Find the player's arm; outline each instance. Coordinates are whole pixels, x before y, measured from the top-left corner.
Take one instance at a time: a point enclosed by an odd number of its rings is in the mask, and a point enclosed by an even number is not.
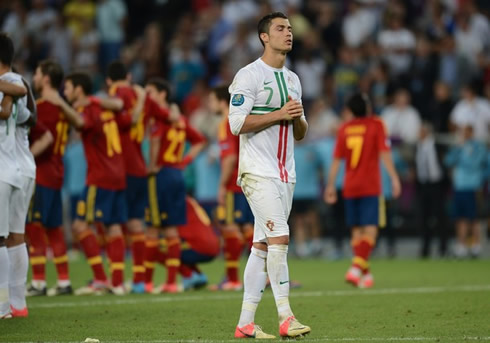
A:
[[[4,95],[4,96],[1,103],[0,118],[2,120],[7,120],[10,116],[12,112],[13,104],[13,100],[12,96],[8,95]]]
[[[144,88],[139,85],[135,84],[133,88],[137,95],[137,98],[136,103],[133,108],[131,114],[131,119],[132,125],[135,125],[140,119],[140,118],[143,114],[144,109],[146,100],[146,93],[144,89]]]
[[[186,166],[192,162],[199,154],[205,147],[207,142],[205,137],[195,129],[188,124],[186,126],[186,136],[188,137],[188,141],[192,144],[189,150],[182,160],[181,165]]]
[[[226,186],[230,180],[232,176],[237,162],[238,156],[235,154],[230,154],[222,158],[221,167],[221,172],[218,193],[218,204],[223,205],[225,202]]]
[[[107,110],[119,112],[120,111],[124,108],[124,103],[122,99],[115,97],[105,97],[103,98],[97,98],[99,102],[101,107]]]
[[[0,81],[0,92],[5,93],[3,94],[9,95],[13,97],[22,97],[26,95],[27,93],[27,89],[22,85],[20,85],[1,80]]]
[[[337,192],[335,186],[335,182],[341,165],[341,161],[343,161],[339,158],[334,158],[331,166],[329,172],[327,182],[327,186],[324,192],[324,201],[329,204],[333,204],[336,203],[337,199]]]
[[[148,169],[150,174],[156,174],[158,171],[158,155],[161,143],[161,137],[159,136],[151,136],[150,138],[149,153],[149,165]]]
[[[39,156],[46,151],[50,145],[54,142],[54,138],[50,131],[46,130],[43,135],[32,144],[30,149],[33,156],[35,158]]]
[[[306,135],[308,128],[308,124],[305,117],[302,115],[301,117],[293,119],[293,133],[295,140],[302,140]]]
[[[381,160],[386,169],[387,172],[390,177],[392,185],[392,191],[394,198],[397,198],[401,193],[401,185],[399,177],[394,166],[390,151],[382,151],[380,155]]]
[[[32,89],[24,78],[22,78],[22,81],[27,90],[27,109],[30,111],[30,115],[28,119],[25,123],[28,127],[34,127],[37,121],[37,108],[34,95],[33,94]]]
[[[57,91],[55,92],[50,92],[49,94],[45,94],[43,98],[48,101],[55,105],[60,107],[62,111],[65,115],[67,120],[75,129],[80,130],[85,126],[85,122],[82,116],[73,108],[61,97]]]

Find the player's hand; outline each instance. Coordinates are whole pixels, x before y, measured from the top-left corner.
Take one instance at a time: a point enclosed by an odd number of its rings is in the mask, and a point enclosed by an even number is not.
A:
[[[325,189],[324,194],[324,201],[328,204],[335,204],[337,201],[337,192],[335,188],[335,186],[330,185]]]
[[[225,186],[221,185],[220,184],[218,191],[217,199],[218,205],[224,206],[225,204],[226,193],[226,189]]]
[[[391,183],[392,181],[392,193],[394,198],[398,198],[401,194],[401,185],[400,181],[398,177],[394,177],[396,178],[392,178]]]
[[[181,116],[181,113],[179,108],[177,104],[173,103],[170,106],[169,116],[169,120],[172,122],[175,122],[179,120]]]
[[[136,94],[138,98],[142,98],[142,97],[146,96],[146,92],[144,88],[141,86],[137,84],[134,84],[132,87]]]
[[[288,97],[288,101],[281,109],[283,117],[282,120],[293,120],[293,119],[301,117],[303,114],[303,107],[301,103],[295,100],[294,101],[290,95]]]

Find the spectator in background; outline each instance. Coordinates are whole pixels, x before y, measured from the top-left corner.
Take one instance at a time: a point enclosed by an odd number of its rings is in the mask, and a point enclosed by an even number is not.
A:
[[[73,51],[73,47],[72,43],[73,39],[73,35],[70,29],[65,25],[65,21],[63,16],[57,16],[56,21],[52,28],[46,33],[49,44],[49,48],[48,57],[56,60],[62,67],[65,73],[69,72],[71,69]]]
[[[428,116],[424,119],[428,121],[432,126],[435,132],[440,133],[445,133],[449,132],[449,118],[452,111],[454,107],[454,102],[451,97],[451,91],[448,85],[442,81],[437,81],[434,86],[434,91],[433,89],[434,96],[429,102],[429,109]]]
[[[338,62],[334,68],[333,75],[335,99],[335,104],[334,109],[338,112],[342,109],[347,98],[357,90],[361,75],[360,69],[356,63],[356,50],[343,45],[340,49]]]
[[[80,34],[74,43],[74,56],[73,65],[75,69],[83,70],[90,73],[94,73],[98,71],[97,64],[97,55],[99,44],[99,38],[93,22],[92,20],[87,20],[83,22]]]
[[[316,28],[320,33],[322,40],[326,46],[327,50],[335,57],[337,56],[337,52],[338,48],[342,45],[341,22],[338,16],[337,5],[333,2],[321,2],[318,4],[318,8],[316,12]]]
[[[460,60],[456,51],[455,41],[453,36],[446,36],[442,41],[440,47],[438,77],[440,80],[449,85],[452,90],[453,90],[452,95],[457,95],[460,85],[460,79],[466,77],[459,72],[460,68]]]
[[[490,128],[490,102],[486,99],[482,98],[478,96],[478,84],[474,82],[464,86],[461,92],[462,98],[456,105],[450,116],[450,121],[452,125],[453,129],[461,129],[470,124],[473,128],[473,135],[475,139],[485,142],[490,138],[489,132]]]
[[[362,2],[358,0],[350,1],[348,13],[343,21],[342,27],[342,31],[345,44],[350,47],[357,48],[372,35],[373,35],[376,28],[376,17],[374,13],[363,6]]]
[[[32,37],[32,43],[31,47],[36,56],[37,59],[44,59],[47,57],[49,49],[49,42],[46,33],[55,25],[57,14],[55,10],[47,6],[46,0],[32,0],[32,8],[28,14],[26,24],[28,34]]]
[[[295,65],[296,72],[303,83],[302,90],[302,100],[305,111],[305,113],[309,113],[312,102],[323,94],[324,76],[327,66],[325,60],[321,54],[321,52],[318,48],[320,44],[319,38],[315,31],[311,31],[305,38],[303,42],[303,48]]]
[[[160,25],[156,22],[152,22],[146,27],[141,48],[141,58],[144,64],[145,78],[148,79],[154,77],[160,77],[165,74],[166,56],[163,36]]]
[[[421,127],[419,141],[417,142],[415,159],[417,187],[417,202],[420,222],[422,230],[422,246],[420,252],[420,257],[425,258],[430,257],[430,253],[433,234],[437,233],[440,239],[439,246],[439,253],[441,257],[445,256],[447,248],[447,233],[445,225],[444,203],[440,196],[444,194],[443,179],[443,171],[435,141],[432,124],[424,122]]]
[[[411,92],[414,106],[421,114],[422,118],[426,119],[430,116],[429,105],[432,98],[433,85],[437,78],[438,61],[437,56],[433,54],[431,45],[425,36],[420,36],[417,40],[415,52],[411,64],[409,72],[410,78],[410,84],[409,88]]]
[[[318,155],[316,154],[312,144],[307,142],[299,141],[294,146],[296,173],[296,184],[291,216],[292,234],[295,254],[302,259],[311,255],[316,256],[322,254],[323,245],[321,239],[321,232],[317,212],[316,204],[318,200],[320,188],[320,182],[319,175],[320,163]]]
[[[460,59],[460,72],[470,78],[478,77],[479,70],[478,69],[478,58],[483,53],[484,45],[479,35],[471,29],[470,19],[467,15],[459,14],[457,21],[457,25],[455,33],[455,38],[456,50]]]
[[[381,114],[381,116],[387,128],[389,136],[404,143],[412,144],[416,143],[419,137],[421,122],[420,114],[411,104],[410,93],[405,89],[399,89],[395,94],[393,104],[387,107]]]
[[[481,190],[484,176],[486,159],[488,153],[485,146],[473,137],[473,126],[467,125],[462,128],[461,143],[451,149],[444,161],[446,166],[452,169],[453,199],[453,214],[456,221],[456,226],[457,242],[454,248],[454,252],[455,256],[461,258],[465,257],[469,254],[472,257],[478,257],[481,251],[480,223],[477,218],[477,192]]]
[[[372,67],[368,75],[370,83],[370,93],[371,95],[374,113],[380,114],[388,104],[388,99],[391,92],[392,85],[389,78],[389,68],[388,64],[384,62],[380,62]]]
[[[415,37],[412,32],[403,26],[403,18],[401,14],[397,13],[389,13],[387,20],[388,24],[386,29],[382,30],[379,34],[378,41],[384,58],[389,65],[391,74],[396,77],[404,74],[409,71],[411,60],[411,56],[416,45]]]
[[[69,0],[63,8],[63,15],[65,16],[66,22],[69,28],[72,32],[74,37],[77,38],[84,33],[85,22],[94,20],[96,11],[95,3],[91,0]]]
[[[312,104],[309,111],[307,112],[309,125],[308,133],[305,139],[312,142],[318,141],[328,137],[336,136],[336,132],[340,124],[340,120],[338,116],[328,105],[326,101],[322,97],[318,97]]]
[[[121,50],[125,39],[125,28],[127,12],[126,4],[121,0],[100,0],[96,8],[96,20],[98,33],[100,42],[99,53],[99,69],[105,71],[110,62],[114,60],[119,59]]]
[[[16,59],[20,58],[21,59],[26,60],[29,53],[28,35],[27,24],[27,11],[22,0],[14,0],[11,5],[11,10],[6,17],[3,23],[1,30],[9,34],[13,42],[16,55]]]

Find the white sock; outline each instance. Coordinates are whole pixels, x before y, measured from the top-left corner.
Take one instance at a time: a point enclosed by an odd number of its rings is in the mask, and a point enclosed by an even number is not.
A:
[[[253,322],[256,310],[266,286],[267,278],[266,262],[268,253],[264,251],[252,247],[244,273],[244,294],[241,313],[238,325],[240,328]]]
[[[57,286],[60,287],[67,287],[71,285],[71,284],[70,280],[58,280],[57,282]]]
[[[293,315],[289,302],[289,289],[290,289],[287,259],[288,246],[276,244],[268,246],[267,269],[279,316],[279,321],[281,324],[284,320]]]
[[[0,317],[10,313],[9,292],[9,257],[7,249],[4,245],[0,249]]]
[[[16,309],[21,310],[26,307],[25,291],[27,278],[28,268],[29,265],[27,248],[25,243],[14,247],[8,248],[8,252],[10,263],[9,286],[9,293],[10,305]]]

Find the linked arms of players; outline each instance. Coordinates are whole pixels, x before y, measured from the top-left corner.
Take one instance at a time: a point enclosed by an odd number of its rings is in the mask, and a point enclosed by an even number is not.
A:
[[[280,109],[263,115],[247,115],[239,132],[235,132],[232,126],[232,131],[235,135],[260,131],[278,123],[284,120],[288,121],[297,120],[297,130],[293,128],[295,139],[302,139],[306,133],[307,127],[306,120],[300,118],[303,116],[303,107],[301,103],[293,99],[289,96],[288,102]]]

